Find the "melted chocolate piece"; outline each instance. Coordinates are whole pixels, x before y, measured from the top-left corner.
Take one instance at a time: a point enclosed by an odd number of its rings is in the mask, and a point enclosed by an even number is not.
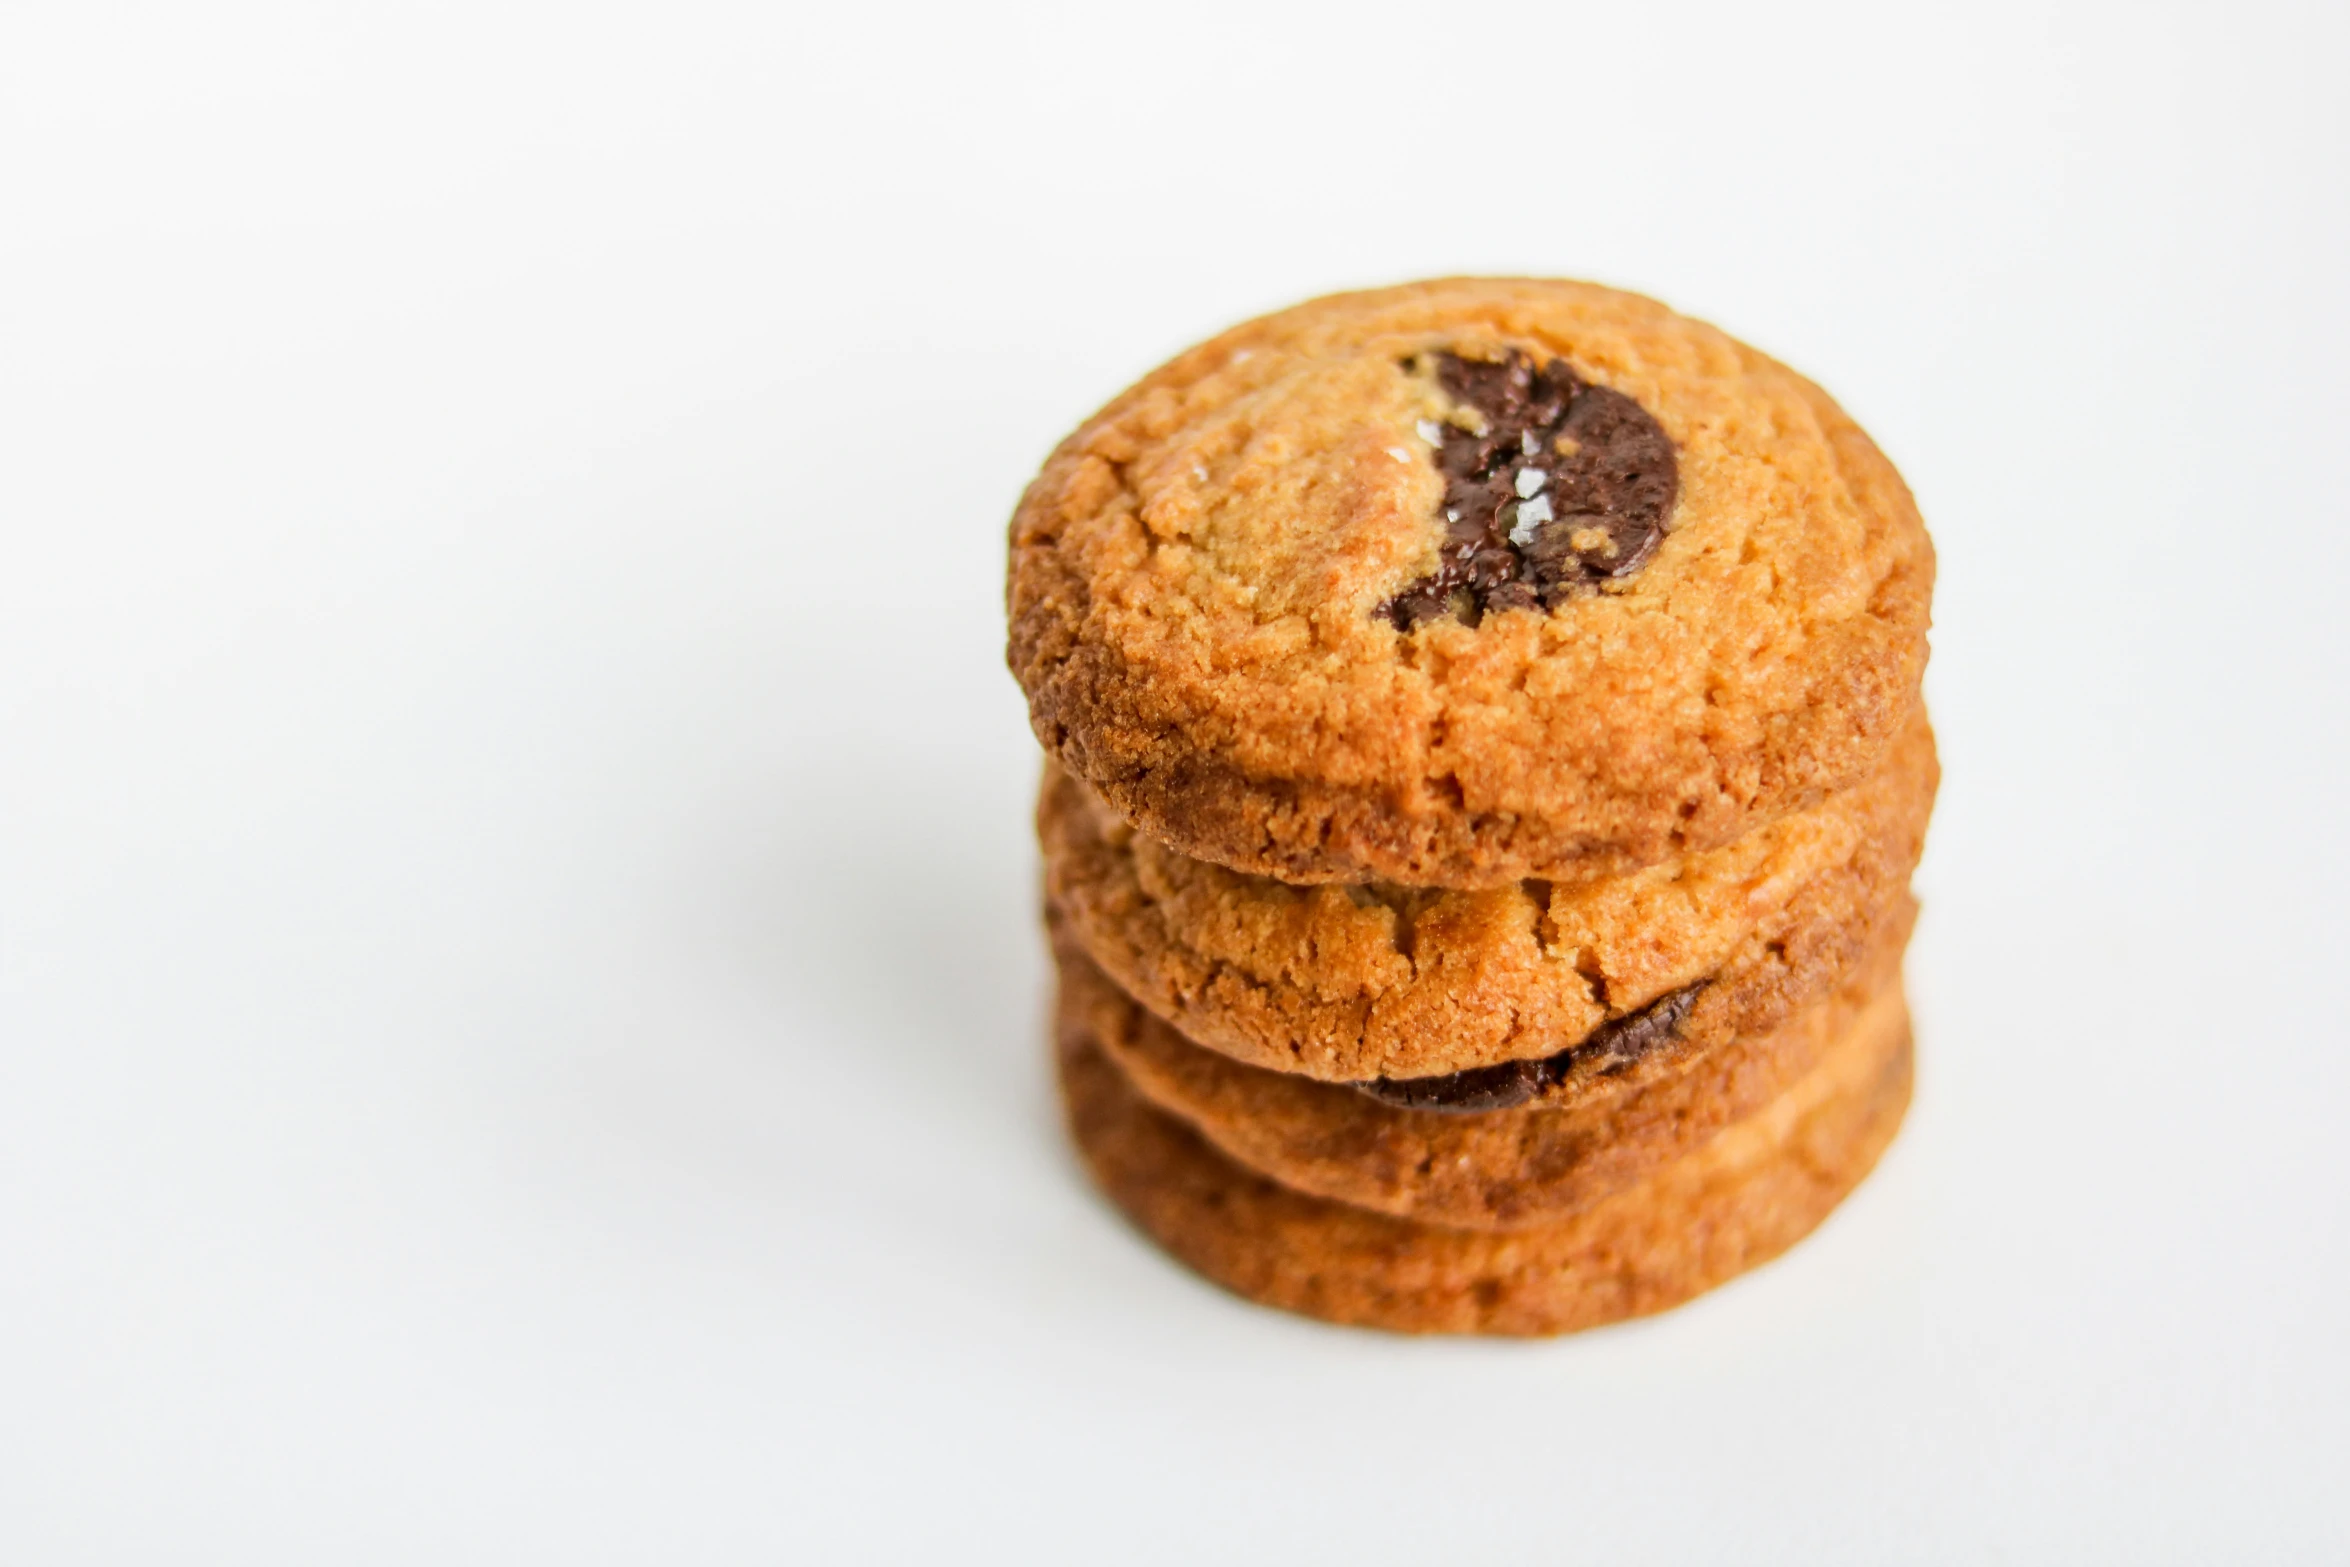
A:
[[[1510,1062],[1444,1076],[1406,1079],[1381,1079],[1351,1085],[1373,1098],[1398,1108],[1463,1113],[1506,1108],[1530,1101],[1548,1083],[1550,1060]]]
[[[1483,417],[1482,434],[1448,422],[1438,427],[1437,465],[1444,478],[1445,532],[1438,569],[1391,598],[1379,610],[1403,631],[1452,613],[1474,626],[1487,611],[1556,606],[1644,566],[1665,535],[1677,496],[1677,459],[1671,441],[1643,407],[1619,392],[1583,381],[1562,359],[1540,364],[1514,348],[1500,361],[1469,360],[1445,351],[1431,356],[1436,378],[1455,402]]]
[[[1642,1009],[1605,1023],[1578,1045],[1548,1058],[1513,1062],[1437,1077],[1374,1080],[1350,1085],[1360,1092],[1389,1105],[1407,1109],[1462,1113],[1508,1108],[1528,1102],[1550,1086],[1578,1073],[1608,1075],[1624,1070],[1674,1037],[1706,981],[1667,993]]]

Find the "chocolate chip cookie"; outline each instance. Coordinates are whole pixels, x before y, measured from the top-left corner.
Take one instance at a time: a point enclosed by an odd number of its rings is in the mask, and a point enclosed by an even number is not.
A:
[[[1332,1320],[1416,1332],[1559,1333],[1671,1306],[1777,1253],[1814,1227],[1870,1168],[1902,1120],[1912,1073],[1901,964],[1916,912],[1908,891],[1940,775],[1920,695],[1934,555],[1905,487],[1867,437],[1816,387],[1757,352],[1647,300],[1582,283],[1458,278],[1317,300],[1236,328],[1157,369],[1063,442],[1022,499],[1011,530],[1010,660],[1049,758],[1037,810],[1047,923],[1062,977],[1055,1036],[1070,1127],[1100,1187],[1169,1252],[1245,1297]]]
[[[1616,1074],[1595,1078],[1591,1091],[1567,1109],[1534,1099],[1509,1107],[1445,1113],[1395,1103],[1340,1085],[1250,1067],[1191,1043],[1134,1001],[1066,943],[1058,951],[1060,1029],[1089,1038],[1145,1100],[1186,1123],[1231,1160],[1301,1193],[1451,1228],[1499,1229],[1541,1224],[1589,1205],[1683,1154],[1778,1096],[1857,1030],[1893,1030],[1904,1020],[1899,967],[1913,912],[1905,906],[1875,937],[1868,955],[1833,992],[1767,1031],[1738,1037],[1699,1055],[1653,1052]]]
[[[1037,812],[1049,901],[1074,941],[1124,988],[1193,1040],[1261,1068],[1335,1081],[1426,1078],[1584,1052],[1587,1067],[1651,1034],[1695,1047],[1768,1029],[1830,989],[1894,906],[1905,901],[1939,777],[1932,735],[1921,712],[1868,779],[1727,844],[1619,875],[1471,890],[1368,884],[1295,886],[1192,859],[1132,828],[1068,774],[1048,773]],[[1553,1100],[1570,1094],[1590,1072],[1561,1070],[1541,1087]]]
[[[1281,880],[1478,889],[1621,872],[1720,846],[1870,776],[1913,718],[1923,663],[1934,556],[1907,490],[1875,446],[1817,387],[1749,347],[1651,301],[1584,283],[1457,278],[1317,300],[1237,327],[1153,371],[1065,440],[1024,495],[1012,524],[1009,657],[1047,753],[1137,829],[1194,858]]]
[[[1813,1229],[1872,1167],[1898,1128],[1910,1094],[1911,1060],[1906,1026],[1853,1030],[1828,1057],[1762,1108],[1628,1186],[1549,1224],[1506,1230],[1448,1229],[1296,1192],[1245,1168],[1137,1093],[1081,1027],[1062,1027],[1057,1049],[1065,1107],[1077,1145],[1102,1190],[1161,1246],[1210,1279],[1249,1299],[1337,1322],[1415,1333],[1557,1334],[1667,1309],[1775,1256]]]

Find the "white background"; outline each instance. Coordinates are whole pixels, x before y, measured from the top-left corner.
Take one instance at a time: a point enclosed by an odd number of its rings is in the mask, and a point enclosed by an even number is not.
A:
[[[2339,1561],[2350,1555],[2350,1157],[2345,1026],[2350,150],[2341,5],[1131,7],[74,5],[11,5],[0,29],[0,1548],[7,1562]],[[1058,1137],[1044,1068],[1025,715],[1000,659],[1001,524],[1050,443],[1128,380],[1199,335],[1312,293],[1447,271],[1562,272],[1640,287],[1753,340],[1827,383],[1905,467],[1943,552],[1931,694],[1948,761],[1911,973],[1924,1053],[1914,1118],[1881,1171],[1815,1239],[1764,1272],[1658,1321],[1549,1344],[1412,1341],[1324,1328],[1229,1301],[1145,1247],[1085,1190]]]

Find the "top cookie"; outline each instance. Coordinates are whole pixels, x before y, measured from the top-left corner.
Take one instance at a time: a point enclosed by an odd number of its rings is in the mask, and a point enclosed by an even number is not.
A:
[[[1195,857],[1296,882],[1376,879],[1459,888],[1613,873],[1718,844],[1864,777],[1907,723],[1925,660],[1933,552],[1905,485],[1873,444],[1820,389],[1751,348],[1646,299],[1583,283],[1459,278],[1321,299],[1239,326],[1156,369],[1062,442],[1024,496],[1012,524],[1009,656],[1045,748],[1137,826]]]

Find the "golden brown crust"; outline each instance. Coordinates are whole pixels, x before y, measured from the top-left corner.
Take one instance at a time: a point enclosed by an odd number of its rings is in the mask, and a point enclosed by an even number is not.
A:
[[[1060,955],[1059,1027],[1090,1039],[1151,1104],[1183,1120],[1231,1159],[1290,1188],[1362,1208],[1454,1228],[1505,1229],[1552,1222],[1633,1182],[1776,1097],[1857,1031],[1896,1032],[1905,1025],[1899,971],[1909,923],[1904,918],[1882,932],[1872,952],[1833,994],[1765,1033],[1741,1037],[1660,1071],[1627,1073],[1568,1111],[1541,1104],[1464,1115],[1395,1107],[1348,1088],[1250,1067],[1190,1044],[1131,1000],[1082,956],[1064,947]]]
[[[1898,1128],[1910,1092],[1911,1055],[1906,1028],[1860,1034],[1772,1103],[1668,1166],[1557,1223],[1509,1231],[1453,1230],[1370,1212],[1289,1190],[1227,1159],[1188,1127],[1145,1101],[1081,1030],[1062,1030],[1058,1052],[1065,1107],[1075,1140],[1099,1186],[1136,1224],[1187,1265],[1245,1298],[1337,1322],[1399,1331],[1534,1335],[1568,1332],[1670,1308],[1774,1256],[1811,1231],[1870,1170]]]
[[[1130,993],[1188,1037],[1251,1065],[1333,1081],[1433,1075],[1554,1054],[1677,988],[1710,979],[1680,1034],[1696,1045],[1764,1031],[1826,992],[1906,895],[1939,778],[1932,735],[1921,710],[1877,773],[1861,784],[1721,847],[1623,875],[1472,891],[1290,885],[1190,859],[1126,827],[1065,774],[1049,773],[1038,808],[1049,904],[1071,939]]]
[[[1129,820],[1195,858],[1294,881],[1381,879],[1422,886],[1493,887],[1529,878],[1573,879],[1718,845],[1866,776],[1910,718],[1924,661],[1933,554],[1906,488],[1873,444],[1817,388],[1750,348],[1650,301],[1589,285],[1542,280],[1454,279],[1318,300],[1235,328],[1145,377],[1062,443],[1024,496],[1012,525],[1010,658],[1046,750]],[[1639,400],[1676,443],[1681,489],[1671,533],[1648,566],[1555,612],[1516,610],[1399,633],[1377,607],[1434,562],[1440,480],[1413,432],[1427,395],[1398,361],[1434,347],[1489,353],[1513,346],[1566,359],[1584,376]]]

